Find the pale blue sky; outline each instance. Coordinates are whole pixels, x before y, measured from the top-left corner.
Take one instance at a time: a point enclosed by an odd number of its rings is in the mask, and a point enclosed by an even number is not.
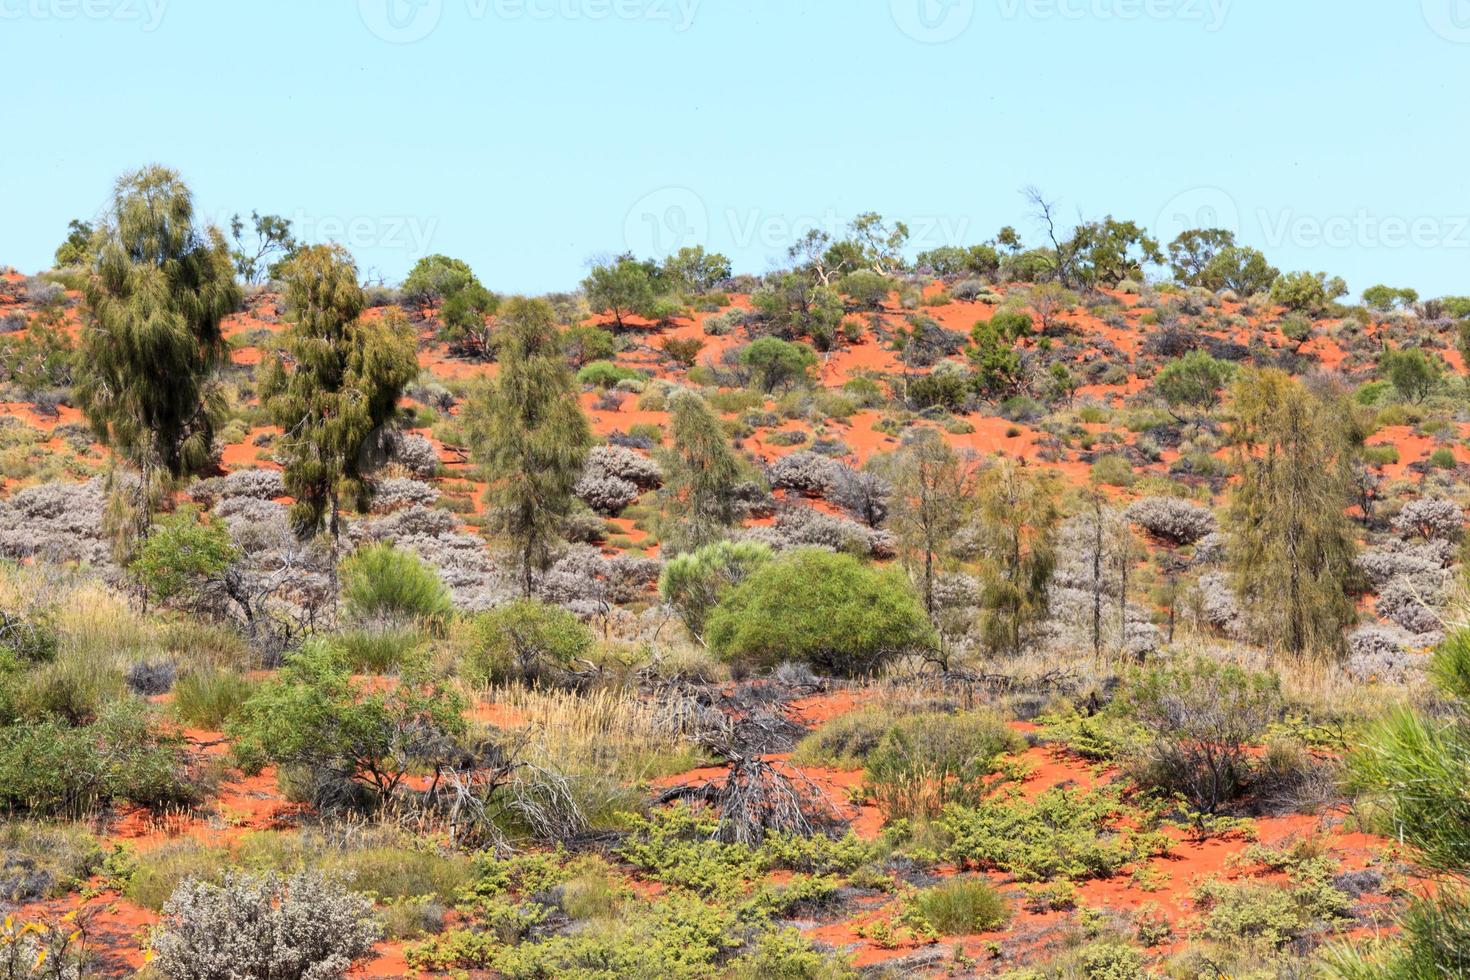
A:
[[[0,158],[0,261],[31,271],[45,267],[70,217],[94,215],[119,172],[155,160],[182,170],[205,213],[219,220],[253,208],[292,216],[307,238],[336,238],[353,249],[363,268],[395,281],[427,250],[463,257],[497,291],[572,289],[595,254],[664,251],[698,240],[732,256],[739,270],[762,272],[781,258],[789,240],[810,224],[839,226],[864,209],[910,220],[919,247],[984,240],[1008,222],[1036,240],[1018,189],[1033,182],[1061,201],[1066,215],[1132,217],[1165,236],[1215,215],[1284,269],[1311,268],[1344,275],[1356,291],[1379,280],[1433,294],[1470,293],[1470,0],[526,0],[0,0],[0,56],[8,145]]]

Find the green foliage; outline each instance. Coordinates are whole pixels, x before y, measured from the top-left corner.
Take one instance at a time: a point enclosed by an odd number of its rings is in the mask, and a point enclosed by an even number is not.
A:
[[[490,528],[507,536],[515,555],[523,594],[531,595],[535,574],[548,568],[565,519],[573,511],[574,489],[593,439],[586,419],[576,399],[573,379],[560,350],[552,308],[545,300],[510,299],[501,317],[501,370],[496,380],[475,390],[465,409],[473,453],[489,480]]]
[[[231,217],[230,230],[234,245],[231,256],[236,272],[248,284],[257,284],[267,277],[275,279],[285,259],[296,254],[300,247],[291,230],[291,221],[281,216],[252,211],[249,225],[255,241],[247,245],[245,238],[246,223],[238,213]],[[274,262],[269,260],[276,256],[282,257]]]
[[[405,319],[397,314],[366,320],[361,317],[365,302],[353,260],[340,246],[315,246],[300,251],[285,267],[285,301],[291,324],[284,334],[281,349],[265,361],[260,394],[273,422],[284,430],[275,447],[285,458],[284,482],[294,501],[290,514],[297,533],[307,538],[325,528],[337,539],[341,529],[339,514],[342,497],[358,510],[366,510],[372,493],[365,472],[370,442],[393,417],[404,386],[417,375],[416,339]]]
[[[1018,655],[1030,640],[1030,630],[1045,619],[1048,607],[1047,591],[1056,561],[1056,530],[1060,517],[1051,485],[1044,479],[1006,459],[984,469],[976,483],[973,527],[978,548],[981,589],[978,634],[988,650],[1005,655]]]
[[[461,674],[469,680],[482,683],[499,683],[515,680],[531,683],[554,680],[577,660],[587,657],[594,644],[593,632],[571,613],[536,599],[521,599],[512,603],[476,615],[463,626],[461,644]]]
[[[683,293],[696,295],[708,293],[731,276],[731,261],[720,253],[707,252],[701,244],[684,248],[665,258],[660,271],[661,278],[666,284]]]
[[[664,564],[658,588],[664,601],[673,606],[692,635],[699,637],[703,635],[707,619],[725,593],[739,584],[753,570],[771,559],[771,549],[763,543],[751,541],[735,542],[722,540],[674,557]]]
[[[1243,298],[1270,290],[1281,274],[1279,270],[1269,264],[1264,254],[1258,250],[1243,246],[1230,246],[1223,249],[1209,262],[1204,271],[1201,284],[1212,289],[1230,289]]]
[[[147,594],[155,601],[164,602],[193,595],[206,583],[216,578],[238,559],[238,553],[223,525],[211,520],[200,522],[193,513],[185,511],[166,517],[139,547],[130,568]]]
[[[1221,229],[1187,229],[1167,245],[1171,268],[1175,281],[1183,284],[1217,289],[1208,273],[1210,265],[1222,251],[1235,245],[1235,237],[1233,232]]]
[[[739,362],[752,372],[757,385],[766,393],[788,388],[808,380],[817,362],[816,354],[809,346],[773,337],[762,337],[745,346],[738,353]]]
[[[90,266],[95,257],[95,232],[91,223],[75,219],[68,222],[68,236],[53,254],[56,267],[79,266]]]
[[[439,253],[419,259],[402,284],[402,291],[410,302],[425,305],[435,302],[443,302],[478,282],[469,264]]]
[[[386,689],[355,682],[339,653],[325,643],[313,640],[289,656],[277,678],[258,689],[230,720],[228,730],[234,740],[232,751],[242,769],[257,773],[266,763],[291,768],[320,788],[330,788],[332,780],[359,783],[372,788],[381,798],[391,796],[409,773],[446,764],[440,753],[454,751],[452,740],[466,731],[461,698],[429,677],[422,664],[406,663],[396,684]]]
[[[364,622],[377,620],[437,623],[446,619],[452,611],[449,593],[437,573],[412,552],[398,550],[389,543],[379,543],[362,546],[341,562],[340,574],[343,598],[348,612],[353,618]]]
[[[974,712],[955,715],[936,713],[911,715],[895,720],[866,758],[863,787],[866,795],[877,803],[888,818],[935,817],[949,803],[971,804],[977,802],[986,790],[989,777],[996,772],[996,763],[1003,754],[1018,751],[1023,745],[1019,737],[993,715]]]
[[[444,340],[477,356],[488,358],[493,355],[495,345],[493,335],[487,320],[499,309],[500,299],[478,282],[474,282],[446,297],[439,312]]]
[[[1075,229],[1071,240],[1063,248],[1072,255],[1071,270],[1084,285],[1114,286],[1126,279],[1142,280],[1145,265],[1162,263],[1164,258],[1158,242],[1149,235],[1143,227],[1132,221],[1119,221],[1109,215],[1103,221],[1084,223]],[[1063,276],[1063,286],[1070,285]]]
[[[803,660],[818,669],[849,676],[871,671],[893,656],[930,648],[935,643],[932,628],[906,579],[896,571],[871,569],[851,556],[801,548],[787,553],[757,568],[723,598],[708,619],[706,636],[712,650],[722,657],[761,667],[772,667],[785,660]]]
[[[647,317],[651,315],[657,298],[653,279],[647,267],[630,257],[624,256],[611,263],[595,265],[582,285],[590,305],[595,312],[611,312],[618,329],[625,328],[624,318],[630,315]]]
[[[182,737],[155,727],[144,705],[131,699],[107,704],[93,724],[73,727],[52,719],[0,727],[0,807],[9,812],[82,819],[93,814],[98,806],[111,801],[123,801],[150,808],[192,803],[197,793],[187,780]]]
[[[846,312],[837,290],[821,284],[811,276],[799,273],[787,273],[773,277],[751,296],[751,304],[760,316],[778,333],[787,338],[809,336],[818,348],[826,350],[831,344]]]
[[[846,274],[837,284],[837,288],[840,293],[847,297],[859,308],[873,310],[880,309],[888,297],[893,284],[885,277],[871,270],[863,269]]]
[[[944,856],[964,866],[1003,871],[1021,881],[1034,882],[1064,879],[1110,878],[1129,862],[1148,855],[1161,846],[1151,835],[1135,830],[1124,832],[1115,828],[1126,809],[1117,790],[1105,788],[1089,792],[1081,789],[1053,788],[1028,801],[1016,793],[969,807],[953,805],[946,808],[937,823],[952,838]]]
[[[1273,282],[1270,292],[1272,301],[1290,310],[1315,315],[1319,315],[1326,312],[1329,304],[1347,293],[1347,287],[1341,278],[1327,279],[1326,273],[1295,272],[1282,275]]]
[[[569,328],[562,333],[562,346],[568,358],[574,366],[581,367],[597,361],[610,361],[617,351],[617,340],[611,332],[595,327],[582,325]]]
[[[1019,392],[1022,377],[1021,357],[1003,331],[1004,323],[997,325],[993,320],[976,324],[972,332],[972,343],[966,352],[974,368],[977,391],[987,397],[1002,398]]]
[[[1419,300],[1419,294],[1411,288],[1392,288],[1382,284],[1378,284],[1363,290],[1362,297],[1364,304],[1377,312],[1389,312],[1396,308],[1409,309]]]
[[[1227,882],[1216,879],[1203,882],[1193,890],[1191,897],[1202,913],[1204,937],[1225,944],[1242,944],[1251,949],[1275,952],[1309,931],[1349,915],[1350,901],[1347,895],[1331,885],[1332,863],[1328,861],[1289,873],[1289,883]]]

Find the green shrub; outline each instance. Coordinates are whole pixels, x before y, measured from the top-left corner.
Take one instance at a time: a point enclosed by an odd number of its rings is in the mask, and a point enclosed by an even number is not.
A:
[[[751,571],[769,561],[772,555],[770,547],[755,541],[737,542],[722,540],[669,559],[664,566],[659,583],[660,594],[678,613],[691,634],[698,637],[703,634],[707,619],[724,594],[742,582]]]
[[[737,355],[740,363],[751,371],[756,383],[763,391],[770,392],[807,380],[817,364],[816,353],[807,345],[783,340],[775,337],[762,337],[742,348]]]
[[[1117,791],[1054,788],[1027,802],[1015,794],[969,807],[950,805],[936,823],[952,838],[944,856],[962,865],[1006,872],[1023,881],[1073,880],[1110,877],[1128,862],[1160,845],[1148,835],[1133,831],[1127,837],[1113,826],[1125,810]]]
[[[375,620],[437,622],[447,619],[452,610],[449,593],[436,572],[414,554],[398,550],[387,544],[374,544],[360,548],[342,562],[340,572],[344,600],[348,613],[360,622]]]
[[[231,719],[227,729],[234,739],[232,751],[237,763],[248,772],[257,772],[267,764],[280,765],[286,778],[304,779],[308,789],[340,790],[343,783],[369,787],[380,798],[391,796],[410,772],[447,767],[458,754],[454,739],[466,733],[462,699],[430,677],[423,662],[406,662],[397,683],[386,689],[355,682],[340,653],[322,641],[311,641],[290,655],[276,679],[259,687]]]
[[[595,639],[592,631],[570,612],[536,599],[522,599],[477,615],[465,623],[460,633],[461,673],[469,680],[479,683],[497,683],[512,680],[533,682],[553,679],[591,651]]]
[[[624,381],[643,380],[644,376],[636,370],[620,366],[611,361],[599,360],[586,364],[577,372],[577,380],[580,385],[602,388],[611,388]]]
[[[213,521],[201,523],[192,512],[184,511],[165,518],[141,544],[130,568],[147,593],[156,601],[162,602],[187,597],[203,583],[218,576],[239,557],[223,524]]]
[[[1435,469],[1454,469],[1457,465],[1457,460],[1452,450],[1448,447],[1441,447],[1434,450],[1429,457],[1429,464]]]
[[[1198,656],[1175,664],[1128,672],[1109,711],[1133,719],[1154,734],[1133,767],[1135,778],[1144,786],[1167,795],[1181,794],[1194,809],[1211,815],[1240,794],[1251,778],[1248,748],[1261,740],[1269,724],[1279,718],[1284,705],[1276,676],[1248,672],[1239,667]]]
[[[707,640],[712,650],[722,657],[757,667],[772,667],[785,660],[800,660],[831,674],[852,675],[872,670],[893,656],[930,648],[934,642],[934,632],[908,580],[896,569],[876,570],[847,555],[798,548],[757,568],[722,599],[708,619]]]
[[[997,718],[982,713],[951,714],[931,713],[902,717],[895,721],[868,756],[864,776],[864,790],[890,819],[905,817],[934,817],[949,803],[973,803],[981,797],[1001,755],[1021,749],[1023,741]]]
[[[95,723],[74,728],[51,720],[19,724],[0,729],[0,810],[80,819],[91,814],[100,804],[117,800],[151,808],[192,803],[198,795],[188,779],[181,737],[155,727],[144,705],[134,700],[124,700],[105,705]]]
[[[908,899],[908,916],[919,920],[940,935],[965,935],[993,931],[1009,921],[1010,910],[1005,900],[994,887],[982,879],[953,879],[939,885],[921,890]]]

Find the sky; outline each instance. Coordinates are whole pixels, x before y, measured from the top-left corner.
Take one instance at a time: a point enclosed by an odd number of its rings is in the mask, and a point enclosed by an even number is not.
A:
[[[0,261],[30,273],[48,267],[69,219],[100,214],[117,175],[154,161],[179,169],[195,193],[198,214],[225,227],[235,211],[283,214],[306,241],[336,240],[354,252],[365,279],[396,282],[426,253],[464,258],[494,291],[531,293],[575,288],[594,258],[627,251],[656,257],[697,242],[731,257],[738,271],[761,273],[782,264],[787,245],[812,226],[839,233],[854,215],[872,210],[910,225],[911,250],[984,241],[1008,223],[1037,245],[1041,235],[1019,190],[1037,185],[1066,217],[1134,219],[1166,242],[1186,226],[1227,226],[1281,267],[1341,274],[1356,293],[1378,281],[1432,295],[1470,293],[1470,0],[373,0],[0,0],[0,81],[8,95],[0,178]]]

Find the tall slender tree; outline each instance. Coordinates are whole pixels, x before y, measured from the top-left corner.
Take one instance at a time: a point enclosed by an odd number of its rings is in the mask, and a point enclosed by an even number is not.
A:
[[[1044,478],[1004,458],[982,472],[975,493],[975,515],[980,544],[982,589],[978,630],[987,650],[1013,656],[1026,646],[1030,626],[1043,620],[1048,612],[1047,590],[1057,561],[1055,544],[1059,514],[1052,489]]]
[[[552,308],[545,300],[516,297],[504,304],[500,320],[500,372],[497,378],[474,393],[467,407],[472,451],[490,478],[487,497],[493,529],[507,535],[515,553],[522,592],[531,595],[536,573],[550,566],[553,547],[560,538],[564,521],[573,508],[573,490],[592,442],[588,422],[577,401],[573,377],[563,354]]]
[[[741,467],[718,417],[703,399],[691,392],[679,392],[673,398],[671,404],[673,449],[668,467],[670,474],[665,493],[671,525],[668,536],[676,551],[690,551],[722,539],[737,519],[736,487],[741,477]]]
[[[935,584],[936,571],[949,555],[955,536],[965,524],[970,493],[973,489],[973,467],[959,458],[937,432],[925,428],[908,446],[874,461],[876,469],[893,485],[894,490],[890,504],[890,525],[900,545],[900,557],[917,587],[931,621],[936,617]]]
[[[360,511],[367,508],[372,490],[366,471],[379,459],[380,436],[393,418],[402,390],[417,375],[416,338],[405,318],[395,313],[370,321],[362,319],[365,301],[352,257],[339,245],[318,245],[301,250],[283,269],[287,314],[291,322],[280,347],[265,362],[260,394],[273,420],[284,432],[279,446],[286,458],[284,478],[287,490],[295,499],[290,515],[297,533],[305,539],[327,529],[335,543],[340,538],[342,503]]]
[[[123,548],[145,533],[159,501],[174,480],[205,467],[211,456],[215,424],[224,406],[216,375],[225,350],[220,322],[242,301],[224,235],[216,228],[195,225],[192,195],[176,171],[154,165],[122,176],[116,183],[109,212],[96,237],[97,251],[84,292],[83,325],[76,374],[76,398],[98,439],[141,475],[136,493],[113,495],[112,526]]]
[[[1343,632],[1356,615],[1348,589],[1353,581],[1356,544],[1346,509],[1351,502],[1352,433],[1347,421],[1351,414],[1326,403],[1281,370],[1267,369],[1245,371],[1233,389],[1234,440],[1240,477],[1227,513],[1231,541],[1228,551],[1232,583],[1260,640],[1292,653],[1335,651],[1341,648]]]

